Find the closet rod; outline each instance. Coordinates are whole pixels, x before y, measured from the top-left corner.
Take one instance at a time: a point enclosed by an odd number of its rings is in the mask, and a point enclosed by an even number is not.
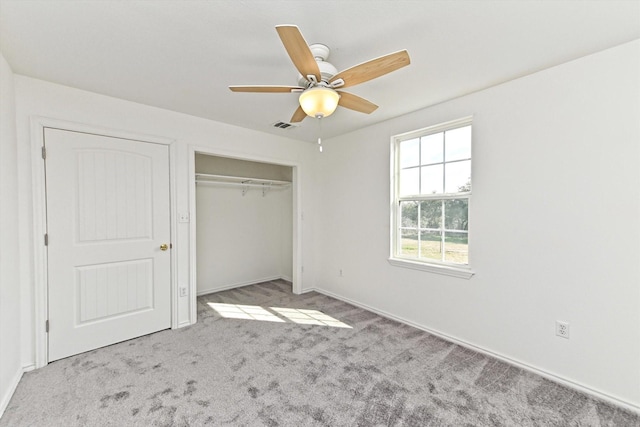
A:
[[[280,188],[286,188],[290,183],[283,184],[271,185],[267,182],[260,184],[261,183],[241,182],[227,182],[223,181],[201,180],[196,180],[196,184],[206,184],[227,186],[242,187],[268,188],[274,190]]]
[[[274,180],[254,178],[210,174],[196,173],[196,182],[209,183],[230,183],[245,186],[251,184],[255,184],[260,186],[265,185],[269,185],[274,187],[279,186],[287,186],[291,185],[291,182],[278,180]],[[199,178],[205,178],[203,179],[197,179]]]

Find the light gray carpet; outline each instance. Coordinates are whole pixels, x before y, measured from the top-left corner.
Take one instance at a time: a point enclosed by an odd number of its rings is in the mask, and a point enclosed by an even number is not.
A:
[[[2,419],[0,426],[188,426],[215,425],[254,426],[640,426],[640,417],[504,363],[318,293],[294,296],[286,282],[270,282],[199,297],[197,325],[174,331],[164,331],[51,363],[47,367],[25,374]],[[255,317],[262,320],[223,317],[209,303],[229,316]],[[296,311],[291,309],[320,310],[326,317],[312,311]],[[296,322],[312,322],[324,324],[302,324]]]

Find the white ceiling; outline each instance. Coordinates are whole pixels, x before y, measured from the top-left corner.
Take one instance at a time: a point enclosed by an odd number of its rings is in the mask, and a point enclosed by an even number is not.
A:
[[[402,49],[408,49],[412,65],[347,90],[381,106],[371,116],[340,108],[321,123],[324,138],[339,135],[611,47],[640,37],[640,0],[544,1],[514,0],[384,1],[271,1],[245,0],[213,1],[124,1],[0,0],[0,48],[15,73],[239,126],[307,141],[317,138],[318,125],[315,119],[307,118],[300,127],[287,130],[272,128],[273,122],[289,120],[298,103],[296,94],[258,94],[232,93],[226,86],[234,84],[259,84],[296,85],[298,74],[286,53],[274,28],[277,24],[297,24],[308,42],[324,43],[332,49],[329,61],[341,70],[376,57]]]

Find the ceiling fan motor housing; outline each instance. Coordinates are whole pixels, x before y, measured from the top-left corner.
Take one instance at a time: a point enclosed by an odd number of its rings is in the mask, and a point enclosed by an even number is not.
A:
[[[326,83],[335,75],[336,75],[338,71],[334,65],[328,62],[324,61],[317,61],[320,70],[321,76],[321,80]],[[309,81],[299,73],[298,78],[298,85],[304,87],[309,86]]]
[[[337,68],[332,64],[326,61],[330,53],[330,48],[323,44],[316,43],[309,46],[313,56],[315,58],[321,73],[321,80],[326,83],[335,75],[338,73]],[[299,74],[298,77],[298,85],[304,87],[310,86],[310,84],[306,77]]]

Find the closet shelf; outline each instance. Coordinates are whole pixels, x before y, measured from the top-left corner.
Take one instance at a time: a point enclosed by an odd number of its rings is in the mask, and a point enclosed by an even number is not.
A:
[[[291,182],[286,181],[262,179],[254,178],[231,176],[207,174],[196,174],[196,184],[206,184],[224,186],[233,186],[243,188],[243,196],[245,195],[249,188],[261,188],[263,191],[263,197],[267,191],[272,190],[288,188],[291,184]]]

